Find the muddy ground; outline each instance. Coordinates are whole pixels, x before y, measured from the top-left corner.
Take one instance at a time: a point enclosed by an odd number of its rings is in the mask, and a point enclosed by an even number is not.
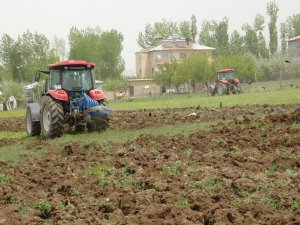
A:
[[[23,146],[34,151],[47,150],[41,158],[27,158],[14,167],[6,162],[0,162],[0,224],[155,224],[202,224],[206,225],[237,224],[270,224],[295,225],[300,223],[300,113],[295,111],[296,105],[264,106],[249,106],[211,109],[198,107],[194,108],[127,111],[114,112],[108,132],[121,129],[130,131],[150,127],[161,129],[166,125],[179,125],[185,123],[213,122],[209,129],[196,131],[186,136],[176,135],[171,137],[163,135],[153,136],[142,136],[122,144],[115,142],[103,145],[102,141],[90,143],[76,139],[63,145],[58,149],[50,144],[49,140],[35,139]],[[23,118],[0,119],[0,130],[5,131],[20,131],[25,129]],[[14,140],[0,139],[0,147],[9,144]]]

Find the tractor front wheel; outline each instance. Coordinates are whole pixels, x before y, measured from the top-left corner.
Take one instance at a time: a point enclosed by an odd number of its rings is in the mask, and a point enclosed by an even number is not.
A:
[[[46,96],[43,103],[41,110],[41,118],[40,118],[42,134],[47,138],[53,138],[57,137],[62,136],[63,132],[64,118],[63,108],[61,104],[53,99],[49,96]]]
[[[27,108],[26,115],[26,130],[27,136],[36,136],[40,134],[41,130],[40,122],[38,121],[33,121],[32,114],[30,108]]]
[[[217,86],[217,91],[218,95],[222,95],[226,93],[227,91],[226,85],[222,83],[219,83],[218,88]]]

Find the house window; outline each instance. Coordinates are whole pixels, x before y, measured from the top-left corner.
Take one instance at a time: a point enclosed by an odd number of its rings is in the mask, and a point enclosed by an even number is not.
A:
[[[186,59],[186,53],[180,53],[180,59]]]
[[[162,55],[162,59],[165,61],[169,61],[175,59],[174,54],[171,52],[163,52]]]

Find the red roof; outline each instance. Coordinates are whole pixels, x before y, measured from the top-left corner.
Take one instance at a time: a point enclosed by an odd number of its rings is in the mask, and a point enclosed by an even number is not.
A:
[[[49,64],[48,67],[50,68],[55,67],[72,66],[88,66],[92,67],[92,68],[96,66],[94,63],[90,63],[82,60],[66,60],[68,61],[63,61],[52,64]]]
[[[224,72],[230,72],[234,71],[234,70],[230,68],[226,68],[218,71],[219,73]]]

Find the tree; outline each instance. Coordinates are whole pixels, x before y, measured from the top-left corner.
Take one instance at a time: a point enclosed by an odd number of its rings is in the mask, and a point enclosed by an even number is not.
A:
[[[202,24],[202,28],[199,34],[199,43],[208,46],[216,48],[215,54],[228,54],[229,52],[229,45],[228,24],[228,20],[225,16],[222,21],[218,22],[214,20],[210,21],[203,21]]]
[[[199,34],[199,43],[205,45],[212,47],[218,48],[216,47],[218,47],[215,33],[218,25],[216,21],[214,20],[208,21],[206,20],[202,22],[202,26],[200,31]]]
[[[161,39],[165,39],[171,35],[176,34],[180,34],[180,30],[178,25],[177,23],[172,21],[168,21],[164,19],[163,21],[159,22],[155,22],[153,26],[151,24],[147,23],[144,33],[142,32],[139,33],[138,39],[137,41],[138,45],[144,49],[154,46],[160,43],[156,42]],[[186,33],[186,22],[183,22],[183,26],[182,28]]]
[[[231,55],[242,55],[244,51],[244,41],[242,36],[235,30],[234,30],[231,35],[230,37],[229,46],[230,46],[229,49]]]
[[[189,40],[192,40],[191,25],[189,22],[190,21],[184,21],[180,23],[179,28],[181,37],[183,37]]]
[[[54,54],[60,58],[60,60],[65,60],[66,56],[66,44],[64,39],[60,38],[59,38],[56,36],[54,36],[52,43],[52,48],[54,52]]]
[[[296,14],[287,18],[286,22],[281,23],[280,28],[280,32],[281,48],[281,52],[284,54],[286,54],[287,50],[287,40],[290,38],[295,37],[300,35],[300,14]]]
[[[154,79],[156,83],[164,87],[173,85],[172,84],[172,78],[176,73],[178,64],[177,61],[174,60],[174,61],[163,63],[165,64],[160,65],[159,69],[159,73],[156,75]]]
[[[195,53],[193,54],[192,54],[183,61],[178,67],[177,76],[182,77],[181,80],[182,83],[188,82],[189,83],[194,84],[198,82],[207,82],[211,77],[212,73],[212,69],[207,57],[207,56],[202,53]]]
[[[30,31],[26,31],[21,35],[19,35],[16,41],[7,35],[3,35],[1,40],[0,47],[0,58],[5,70],[12,75],[13,80],[17,81],[26,82],[32,82],[34,75],[36,70],[45,68],[47,64],[57,61],[57,56],[56,58],[53,51],[50,47],[49,41],[44,35],[36,33],[31,33]]]
[[[0,90],[2,93],[2,95],[0,95],[0,102],[6,102],[9,98],[9,97],[13,96],[15,97],[17,101],[24,101],[25,99],[25,90],[19,82],[15,82],[11,80],[8,80],[0,82]]]
[[[6,71],[4,67],[0,66],[0,83],[1,81],[12,80],[12,76],[7,70]]]
[[[121,77],[117,79],[107,79],[105,83],[105,90],[112,91],[114,92],[114,96],[116,99],[116,92],[120,91],[126,93],[127,90],[129,86],[129,81],[128,79],[124,77]]]
[[[281,52],[284,54],[288,53],[287,52],[287,46],[288,28],[286,23],[281,23],[280,30],[281,47]]]
[[[140,47],[144,49],[145,49],[154,45],[157,38],[160,38],[154,35],[156,35],[154,30],[151,24],[147,23],[145,29],[144,33],[141,32],[139,33],[137,42]],[[163,38],[163,37],[164,36],[160,37]]]
[[[255,18],[254,25],[254,29],[255,29],[258,41],[259,51],[258,53],[260,58],[268,58],[269,56],[269,51],[266,46],[266,42],[264,36],[263,37],[264,23],[264,17],[262,15],[258,14],[257,13]]]
[[[217,41],[217,50],[219,49],[223,50],[223,53],[228,53],[229,40],[228,29],[228,18],[224,17],[223,20],[218,23],[216,29],[215,33]]]
[[[220,56],[217,57],[213,63],[213,69],[215,73],[219,70],[225,68],[230,68],[234,69],[235,73],[237,74],[238,78],[248,80],[254,80],[255,76],[255,74],[260,77],[261,73],[261,72],[257,64],[255,59],[254,56],[248,53],[249,54],[240,55]]]
[[[277,52],[278,44],[278,36],[277,25],[276,25],[278,17],[278,13],[279,9],[275,1],[274,1],[267,3],[267,13],[269,16],[269,24],[268,22],[270,40],[269,43],[270,54],[273,55]]]
[[[79,59],[88,61],[93,62],[97,65],[95,69],[96,73],[96,78],[102,80],[111,79],[115,79],[120,78],[121,74],[125,70],[124,61],[121,56],[121,52],[123,48],[122,41],[123,43],[123,35],[115,30],[108,31],[102,32],[99,27],[93,28],[88,28],[80,30],[75,27],[72,27],[69,33],[69,44],[70,48],[69,57],[71,59]]]
[[[255,28],[250,25],[246,23],[247,24],[244,24],[242,29],[245,33],[244,38],[244,44],[245,52],[249,52],[256,56],[257,57],[259,57],[259,51],[260,53],[259,45],[259,41],[256,32]]]
[[[174,35],[178,35],[182,37],[191,40],[194,44],[197,33],[196,18],[193,14],[190,22],[186,20],[179,22],[181,23],[174,22],[170,20],[169,21],[165,20],[165,19],[160,22],[156,22],[152,25],[148,23],[146,25],[144,32],[139,32],[137,42],[140,47],[144,49],[160,44],[159,41],[163,39],[167,39],[170,36]]]
[[[191,28],[192,42],[195,43],[196,41],[196,37],[198,32],[197,29],[197,23],[196,16],[193,14],[191,18]]]
[[[288,33],[288,38],[290,38],[295,37],[300,35],[300,14],[295,14],[297,15],[293,15],[287,18],[287,23],[286,21]]]

